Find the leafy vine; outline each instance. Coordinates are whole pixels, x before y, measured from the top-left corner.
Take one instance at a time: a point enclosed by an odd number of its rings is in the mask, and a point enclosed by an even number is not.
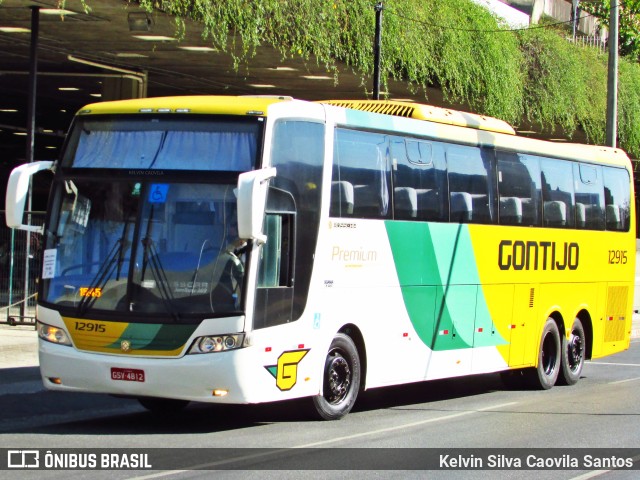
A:
[[[384,2],[381,71],[381,79],[396,79],[408,82],[417,91],[438,86],[447,102],[467,106],[473,111],[501,118],[517,126],[526,123],[540,126],[548,133],[555,129],[570,138],[581,128],[591,143],[603,143],[605,135],[607,56],[594,49],[575,45],[567,41],[565,31],[556,26],[513,31],[485,9],[470,0],[388,0]],[[373,70],[372,42],[375,25],[374,0],[138,0],[141,7],[149,10],[159,9],[175,16],[177,34],[184,33],[186,18],[203,24],[203,35],[218,49],[232,54],[236,68],[243,64],[249,65],[259,46],[268,45],[276,49],[284,59],[294,57],[316,62],[339,79],[338,65],[345,64],[361,75],[363,85],[368,84]],[[640,157],[640,64],[622,57],[619,71],[618,122],[619,144],[634,157]],[[92,0],[81,0],[89,6]]]

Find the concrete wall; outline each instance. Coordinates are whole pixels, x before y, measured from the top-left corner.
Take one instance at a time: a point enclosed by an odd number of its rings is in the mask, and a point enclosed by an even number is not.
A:
[[[521,11],[530,16],[532,24],[538,23],[540,19],[543,15],[554,19],[560,22],[569,22],[572,17],[572,0],[500,0],[501,2]],[[597,34],[600,30],[594,17],[591,17],[581,19],[578,28],[580,34],[591,36]],[[585,13],[579,11],[579,16],[584,17]]]

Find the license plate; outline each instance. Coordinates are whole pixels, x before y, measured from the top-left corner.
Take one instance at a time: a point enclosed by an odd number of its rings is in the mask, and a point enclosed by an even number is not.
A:
[[[111,370],[111,379],[114,380],[126,381],[145,382],[145,374],[143,370],[137,369],[120,368],[112,367]]]

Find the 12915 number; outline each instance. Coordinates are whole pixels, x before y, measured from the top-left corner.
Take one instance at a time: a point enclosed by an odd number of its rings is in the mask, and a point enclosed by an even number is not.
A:
[[[106,333],[106,325],[98,323],[84,322],[75,322],[75,331],[82,331],[100,333]]]
[[[608,264],[621,265],[627,264],[628,259],[627,256],[627,250],[608,250]]]

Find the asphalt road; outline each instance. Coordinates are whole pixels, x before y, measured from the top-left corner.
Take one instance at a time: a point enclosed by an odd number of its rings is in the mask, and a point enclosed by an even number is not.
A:
[[[459,454],[472,459],[512,448],[535,453],[541,448],[551,448],[559,456],[572,453],[569,448],[609,449],[640,448],[640,339],[633,339],[629,351],[586,364],[580,381],[574,387],[557,386],[548,391],[505,389],[497,375],[485,375],[373,390],[363,393],[353,412],[340,421],[324,422],[309,420],[305,401],[253,406],[190,405],[181,415],[158,417],[147,412],[133,400],[97,395],[50,392],[43,390],[36,367],[2,369],[0,377],[0,448],[21,449],[65,449],[123,449],[167,448],[182,456],[179,471],[0,471],[2,478],[137,478],[327,478],[496,478],[575,479],[600,478],[610,480],[638,478],[638,470],[614,471],[608,468],[556,470],[464,470],[449,467],[443,470],[380,470],[374,468],[382,458],[403,465],[403,456],[413,448],[435,449],[436,453]],[[351,461],[361,470],[349,471],[341,469]],[[284,463],[286,470],[280,470],[284,454],[296,457]],[[233,449],[229,450],[176,450],[180,448]],[[190,470],[204,463],[208,471]],[[340,469],[328,471],[308,470],[310,464],[313,468]],[[420,464],[409,459],[406,469]],[[483,449],[480,453],[462,449]]]

